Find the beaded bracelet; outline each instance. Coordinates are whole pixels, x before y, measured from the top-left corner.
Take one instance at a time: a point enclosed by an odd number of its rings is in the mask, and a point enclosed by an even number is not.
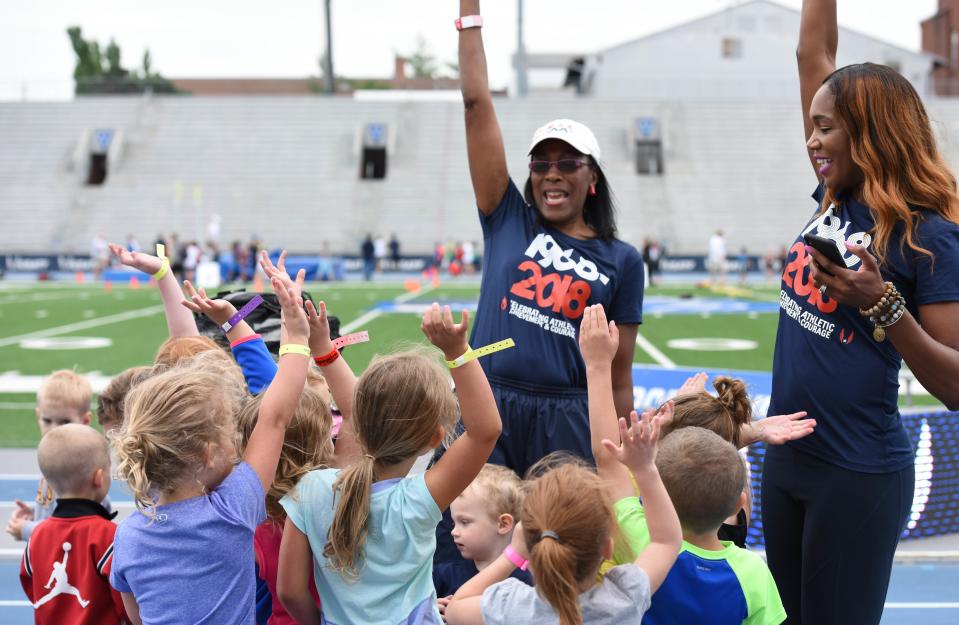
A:
[[[887,281],[885,284],[886,288],[884,294],[876,304],[868,309],[860,309],[860,313],[868,318],[874,326],[873,335],[874,340],[881,343],[887,338],[885,328],[892,326],[900,320],[906,311],[906,303],[904,298],[892,283]]]

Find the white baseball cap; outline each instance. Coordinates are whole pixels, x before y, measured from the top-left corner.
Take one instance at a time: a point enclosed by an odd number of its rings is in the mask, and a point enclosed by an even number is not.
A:
[[[543,141],[550,139],[556,139],[566,142],[582,154],[590,156],[597,162],[600,158],[600,149],[597,141],[591,130],[583,124],[569,119],[557,119],[547,123],[536,130],[531,141],[529,152],[531,154],[537,145]]]

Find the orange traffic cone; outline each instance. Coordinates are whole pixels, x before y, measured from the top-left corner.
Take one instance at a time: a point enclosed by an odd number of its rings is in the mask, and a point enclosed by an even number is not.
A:
[[[104,291],[108,293],[111,293],[113,289],[113,285],[111,281],[107,280],[108,281],[104,281]]]
[[[85,277],[83,272],[79,271],[75,273],[75,280],[76,284],[83,284],[85,280]]]
[[[418,293],[421,289],[421,285],[419,281],[413,278],[409,278],[404,283],[404,287],[406,291],[414,293]]]
[[[139,289],[140,287],[140,282],[138,277],[134,275],[135,276],[131,276],[129,283],[131,289]]]
[[[253,287],[253,291],[258,293],[264,291],[264,283],[261,275],[258,271],[254,274]]]

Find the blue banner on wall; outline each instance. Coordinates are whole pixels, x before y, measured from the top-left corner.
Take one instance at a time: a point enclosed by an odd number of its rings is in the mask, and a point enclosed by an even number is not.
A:
[[[913,444],[916,462],[915,493],[909,517],[902,536],[904,540],[947,534],[959,533],[959,417],[959,413],[939,411],[916,414],[904,414],[901,418]],[[688,368],[666,369],[654,366],[633,365],[634,404],[638,410],[657,407],[673,396],[686,379],[702,370]],[[761,496],[762,471],[766,448],[763,443],[749,446],[746,456],[750,467],[752,499],[752,513],[749,525],[747,540],[751,546],[763,547]],[[754,415],[766,416],[771,392],[771,374],[766,372],[705,370],[711,376],[706,389],[712,389],[711,380],[717,375],[727,375],[742,379],[746,384],[753,402]]]

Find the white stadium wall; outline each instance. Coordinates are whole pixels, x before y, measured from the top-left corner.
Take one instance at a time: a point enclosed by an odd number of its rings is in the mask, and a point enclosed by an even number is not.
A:
[[[795,56],[800,15],[798,11],[762,0],[757,0],[638,39],[615,46],[587,57],[584,81],[591,96],[601,98],[696,100],[780,100],[798,98],[799,89]],[[839,66],[866,61],[887,64],[899,70],[923,96],[930,94],[933,56],[904,49],[845,28],[840,28],[840,42],[837,61]]]
[[[0,112],[0,252],[87,252],[94,234],[120,241],[130,232],[145,244],[161,233],[177,232],[183,241],[203,234],[211,214],[222,216],[222,241],[247,240],[255,232],[265,244],[305,252],[318,251],[326,240],[333,252],[356,252],[365,233],[398,234],[406,253],[427,253],[437,239],[481,239],[467,168],[462,104],[455,102],[383,102],[313,97],[202,98],[201,97],[85,98],[63,103],[2,103]],[[496,100],[505,137],[510,169],[519,186],[525,181],[527,144],[535,127],[557,116],[576,118],[593,128],[603,149],[603,164],[618,202],[621,237],[639,246],[644,236],[664,239],[671,253],[701,253],[712,230],[724,228],[731,254],[745,246],[756,255],[790,242],[810,215],[815,178],[804,152],[799,105],[795,100],[770,102],[567,99]],[[102,186],[83,186],[76,160],[81,139],[99,127],[121,131],[124,143]],[[666,169],[662,176],[636,175],[628,129],[640,115],[661,119]],[[394,139],[385,181],[360,181],[358,136],[366,122],[386,122]],[[951,163],[959,164],[959,103],[932,99],[928,104]]]

